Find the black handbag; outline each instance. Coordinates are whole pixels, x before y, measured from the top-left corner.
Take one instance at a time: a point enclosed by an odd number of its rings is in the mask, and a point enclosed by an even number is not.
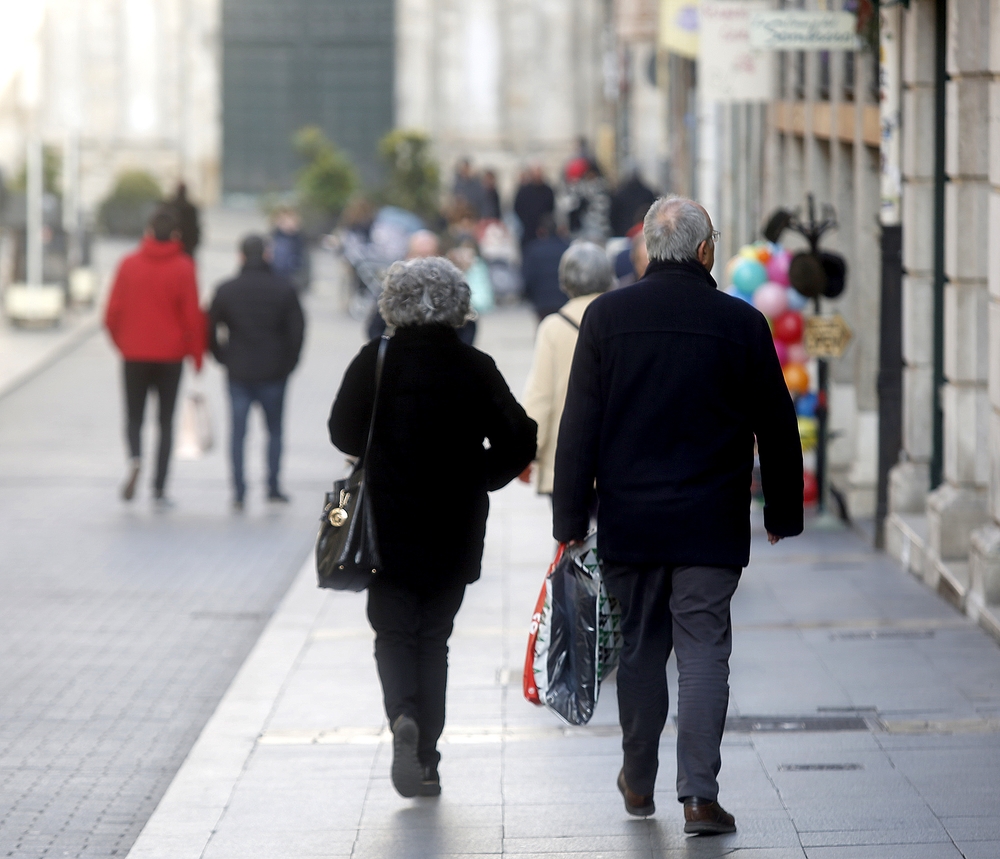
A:
[[[358,592],[367,588],[381,566],[374,516],[365,478],[368,453],[371,446],[385,355],[389,338],[383,336],[378,348],[375,379],[375,391],[367,440],[363,455],[348,478],[336,481],[332,492],[327,492],[315,552],[319,587]]]

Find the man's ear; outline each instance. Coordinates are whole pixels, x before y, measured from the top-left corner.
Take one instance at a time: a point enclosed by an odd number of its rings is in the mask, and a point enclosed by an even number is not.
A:
[[[706,240],[699,244],[696,254],[699,262],[704,265],[708,256],[707,240]]]

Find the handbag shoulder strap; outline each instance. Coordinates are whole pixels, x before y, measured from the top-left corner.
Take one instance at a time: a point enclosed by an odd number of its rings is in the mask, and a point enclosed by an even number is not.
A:
[[[570,317],[561,310],[558,310],[557,313],[558,316],[568,322],[572,327],[578,331],[580,330],[580,326]]]
[[[367,459],[368,452],[372,442],[379,396],[381,382],[388,342],[390,338],[386,336],[382,336],[379,344],[376,363],[375,380],[375,390],[368,434],[364,452],[361,462],[364,463]]]

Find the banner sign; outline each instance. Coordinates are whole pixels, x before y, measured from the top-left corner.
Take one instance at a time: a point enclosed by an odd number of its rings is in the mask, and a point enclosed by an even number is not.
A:
[[[728,103],[769,101],[773,96],[772,53],[756,50],[750,42],[750,27],[752,18],[770,8],[770,0],[702,0],[700,7],[700,29],[698,59],[699,96],[703,101]]]
[[[660,9],[660,46],[667,51],[689,59],[696,59],[698,55],[699,5],[698,0],[661,0]]]
[[[759,12],[753,15],[750,21],[750,42],[753,47],[760,50],[824,51],[831,50],[852,51],[858,49],[857,19],[854,13],[796,10]]]

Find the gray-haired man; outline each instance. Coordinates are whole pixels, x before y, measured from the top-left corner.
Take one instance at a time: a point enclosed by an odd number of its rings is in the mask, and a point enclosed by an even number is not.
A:
[[[694,201],[675,197],[657,199],[644,220],[644,234],[650,262],[643,278],[633,286],[597,297],[583,317],[557,444],[553,501],[555,538],[568,543],[585,538],[595,485],[598,503],[598,543],[609,593],[621,603],[624,644],[617,677],[625,762],[617,780],[629,814],[652,815],[660,736],[667,717],[666,660],[673,649],[678,663],[677,794],[684,804],[685,832],[707,834],[735,831],[735,819],[718,804],[721,741],[728,707],[731,640],[730,603],[750,551],[749,505],[755,438],[766,502],[763,518],[771,542],[800,533],[803,527],[802,460],[795,415],[765,317],[748,304],[719,292],[711,275],[716,235],[707,212]]]

